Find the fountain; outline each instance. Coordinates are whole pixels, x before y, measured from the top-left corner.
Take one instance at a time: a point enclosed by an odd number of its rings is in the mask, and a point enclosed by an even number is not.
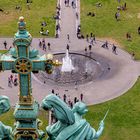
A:
[[[109,72],[108,67],[109,67],[108,62],[105,58],[95,53],[90,54],[85,54],[81,52],[68,52],[68,50],[66,50],[66,53],[61,52],[59,53],[54,54],[54,59],[59,60],[63,62],[62,67],[58,67],[54,68],[53,72],[51,75],[47,74],[46,73],[41,71],[37,74],[35,74],[35,75],[39,81],[48,85],[70,86],[74,86],[76,82],[79,85],[83,84],[100,79],[102,79]]]
[[[74,70],[74,66],[72,65],[72,61],[69,55],[69,52],[67,48],[66,52],[66,56],[62,59],[62,66],[61,71],[64,72],[70,72]]]

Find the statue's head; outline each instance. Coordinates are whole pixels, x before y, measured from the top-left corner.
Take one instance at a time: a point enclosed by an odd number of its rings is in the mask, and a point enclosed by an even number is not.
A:
[[[5,96],[0,96],[0,115],[6,112],[10,109],[10,105],[9,98]]]
[[[88,111],[86,104],[82,102],[76,102],[78,103],[74,104],[73,109],[74,114],[76,111],[79,115],[83,115],[87,113],[85,112],[89,112]]]
[[[48,110],[46,109],[51,110],[53,110],[54,116],[56,119],[63,123],[68,124],[70,125],[74,123],[75,121],[74,115],[72,111],[67,105],[67,104],[60,99],[60,98],[53,94],[49,94],[51,95],[46,96],[43,100],[41,105],[43,109]]]

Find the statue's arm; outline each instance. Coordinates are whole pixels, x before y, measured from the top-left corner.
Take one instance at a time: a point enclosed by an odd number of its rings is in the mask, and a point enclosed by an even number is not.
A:
[[[102,120],[99,125],[99,127],[95,135],[94,139],[98,139],[101,135],[104,129],[104,122]]]

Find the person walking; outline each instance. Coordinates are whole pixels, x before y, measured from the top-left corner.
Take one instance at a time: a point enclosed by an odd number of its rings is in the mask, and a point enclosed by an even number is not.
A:
[[[47,44],[43,43],[43,50],[46,51],[46,45]]]
[[[69,52],[69,44],[67,44],[66,48]]]
[[[54,89],[52,89],[52,94],[55,94]]]
[[[115,54],[117,54],[116,50],[117,48],[113,43],[112,52]]]
[[[89,42],[89,35],[87,33],[86,37],[86,41]]]
[[[40,39],[39,40],[39,47],[41,48],[42,47],[42,43]]]
[[[87,47],[85,47],[85,54],[87,54]]]
[[[81,92],[80,96],[80,100],[83,101],[83,94]]]
[[[11,78],[9,76],[8,78],[8,87],[11,87],[12,88]]]
[[[17,83],[18,80],[17,77],[15,77],[14,82],[14,86],[17,86],[18,85],[18,81]]]
[[[13,75],[11,73],[10,78],[10,79],[13,84]]]
[[[47,47],[48,45],[48,50],[51,50],[51,46],[50,48],[51,45],[48,41]]]
[[[93,38],[94,43],[96,43],[96,38],[94,33]]]
[[[78,99],[76,98],[78,97],[74,97],[74,105],[76,103]]]
[[[66,99],[67,97],[65,93],[63,96],[64,103],[65,102],[66,104]]]
[[[70,44],[70,36],[71,35],[67,34],[67,39]]]
[[[64,1],[65,6],[67,6],[67,0]]]
[[[4,48],[7,49],[7,44],[6,39],[3,44],[4,44]]]
[[[132,52],[132,57],[133,61],[135,58],[135,54],[136,53]]]
[[[76,80],[75,85],[75,90],[78,90],[78,84]]]
[[[44,48],[41,48],[45,51],[46,51],[46,47],[45,40],[43,37],[42,42],[42,47]]]
[[[92,48],[92,47],[91,43],[88,47],[89,49],[90,52]]]
[[[106,41],[105,44],[105,48],[108,49],[109,49],[108,45],[108,41]]]

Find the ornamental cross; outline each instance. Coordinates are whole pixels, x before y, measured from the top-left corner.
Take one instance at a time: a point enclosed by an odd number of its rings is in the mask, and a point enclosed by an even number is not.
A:
[[[27,140],[32,140],[38,138],[41,140],[44,135],[43,131],[38,130],[38,121],[37,119],[39,107],[38,103],[34,100],[32,96],[31,77],[31,72],[36,72],[41,71],[39,70],[45,71],[50,74],[52,73],[53,66],[59,66],[60,64],[56,59],[55,63],[53,60],[53,56],[51,54],[40,56],[39,57],[38,50],[32,49],[31,51],[30,47],[32,40],[32,38],[30,34],[26,29],[26,24],[24,21],[24,17],[20,17],[19,19],[18,26],[18,32],[15,34],[13,43],[14,47],[15,48],[11,48],[8,55],[1,55],[0,58],[0,71],[10,70],[13,72],[18,73],[19,81],[19,101],[17,105],[16,106],[14,114],[16,122],[16,126],[13,132],[14,138],[15,139],[22,140],[29,139]]]
[[[19,31],[15,34],[13,44],[15,47],[10,50],[10,55],[2,55],[0,58],[0,70],[4,71],[7,70],[12,70],[12,72],[14,72],[18,73],[19,79],[19,104],[32,104],[33,101],[31,83],[31,72],[37,72],[40,70],[48,72],[46,73],[51,73],[53,65],[59,65],[59,63],[58,61],[54,62],[52,61],[53,57],[51,54],[40,56],[38,54],[38,50],[32,49],[34,50],[30,50],[30,46],[32,39],[31,35],[30,34],[26,29],[26,24],[24,21],[24,17],[20,17],[19,19],[18,26]]]

